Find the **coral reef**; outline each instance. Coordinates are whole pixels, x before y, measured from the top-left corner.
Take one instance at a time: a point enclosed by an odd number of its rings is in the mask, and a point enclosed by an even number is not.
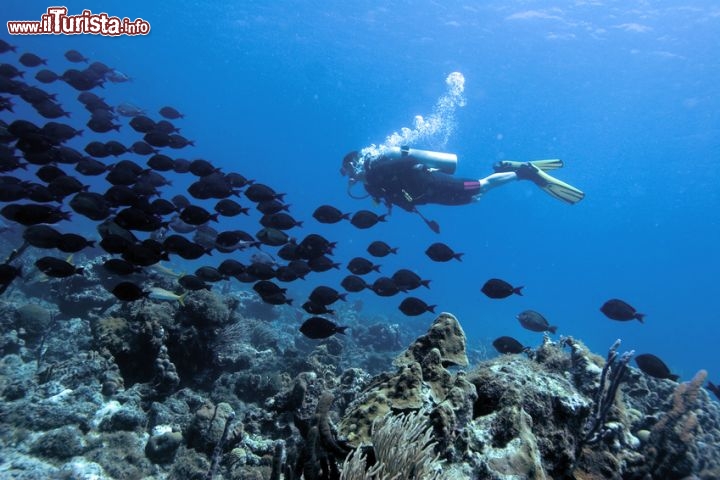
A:
[[[0,448],[7,452],[0,463],[0,475],[24,479],[65,478],[246,479],[279,480],[411,478],[471,479],[580,479],[720,478],[720,409],[702,388],[705,372],[682,384],[651,378],[630,367],[614,346],[606,360],[588,350],[578,339],[545,337],[541,345],[525,354],[497,356],[468,367],[465,336],[458,320],[448,312],[441,315],[401,353],[393,348],[406,333],[402,326],[358,328],[364,334],[313,341],[298,337],[293,318],[253,319],[244,306],[254,304],[241,295],[220,296],[206,290],[187,295],[185,305],[149,301],[87,313],[83,318],[58,317],[52,303],[31,305],[15,290],[14,302],[1,304],[0,369]],[[372,376],[361,367],[371,360],[386,370]],[[366,332],[385,332],[374,344]],[[361,321],[355,312],[347,317],[350,324]]]

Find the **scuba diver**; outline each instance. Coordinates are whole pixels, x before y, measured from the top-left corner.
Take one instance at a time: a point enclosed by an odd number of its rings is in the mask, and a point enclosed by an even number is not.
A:
[[[381,153],[372,152],[364,153],[353,151],[344,156],[340,174],[349,177],[348,193],[354,198],[365,198],[370,195],[377,203],[381,201],[390,209],[394,205],[419,215],[432,230],[439,234],[439,225],[434,221],[429,220],[420,213],[416,206],[426,204],[459,205],[471,203],[491,189],[515,180],[530,180],[550,195],[569,204],[575,204],[584,198],[584,192],[551,176],[545,172],[563,167],[563,161],[556,159],[527,162],[501,161],[494,164],[494,173],[480,179],[460,178],[453,176],[457,163],[457,156],[453,154],[415,149],[407,147],[381,147]],[[361,197],[354,196],[350,191],[353,185],[362,182],[368,195]]]

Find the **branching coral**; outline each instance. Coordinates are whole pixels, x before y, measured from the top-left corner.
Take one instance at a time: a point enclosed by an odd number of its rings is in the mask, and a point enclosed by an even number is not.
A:
[[[446,477],[442,475],[442,463],[438,461],[439,456],[434,453],[436,442],[432,440],[432,429],[428,422],[428,418],[423,412],[414,412],[409,414],[396,416],[388,415],[375,421],[373,425],[372,442],[376,463],[368,467],[368,454],[359,449],[348,456],[342,468],[341,480],[438,480]]]

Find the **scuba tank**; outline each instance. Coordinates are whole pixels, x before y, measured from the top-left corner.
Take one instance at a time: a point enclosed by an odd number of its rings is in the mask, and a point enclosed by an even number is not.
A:
[[[421,164],[428,168],[434,168],[446,174],[454,174],[457,164],[457,155],[450,153],[438,152],[416,149],[405,146],[401,147],[390,147],[383,151],[383,156],[390,160],[399,160],[407,157],[411,157]]]

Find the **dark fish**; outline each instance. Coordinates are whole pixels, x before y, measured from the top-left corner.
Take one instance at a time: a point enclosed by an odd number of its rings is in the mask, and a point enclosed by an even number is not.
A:
[[[371,288],[377,295],[385,297],[392,296],[400,292],[401,288],[389,277],[380,277],[374,281]]]
[[[182,195],[174,195],[171,200],[174,205],[179,209],[181,210],[191,205],[190,201],[184,196]]]
[[[138,273],[142,272],[142,268],[134,265],[124,260],[120,259],[107,259],[103,264],[103,268],[109,272],[113,274],[124,276],[129,275],[134,273]]]
[[[21,92],[20,97],[27,102],[31,104],[35,107],[39,104],[45,102],[51,102],[56,103],[57,96],[56,94],[52,94],[38,87],[28,87]]]
[[[280,294],[285,294],[286,290],[285,288],[282,288],[276,284],[270,281],[264,280],[256,282],[253,286],[253,290],[263,297]]]
[[[306,261],[299,260],[293,260],[289,262],[287,266],[295,272],[299,278],[303,278],[312,271]]]
[[[188,173],[189,171],[190,166],[191,162],[185,159],[181,158],[177,159],[175,159],[175,161],[173,171],[180,174]]]
[[[307,264],[313,272],[323,272],[327,271],[331,269],[339,269],[340,264],[331,260],[331,259],[324,255],[320,255],[322,256],[310,258],[307,262]]]
[[[145,141],[135,141],[128,150],[139,155],[149,155],[158,153],[158,151]]]
[[[214,283],[223,280],[227,280],[228,277],[222,273],[217,269],[213,267],[207,266],[203,266],[196,269],[195,276],[206,282]]]
[[[360,229],[365,229],[369,228],[373,226],[379,222],[385,222],[386,214],[380,215],[379,216],[373,212],[368,210],[360,210],[353,215],[351,219],[351,224]]]
[[[278,257],[284,260],[289,261],[301,259],[296,252],[297,248],[297,244],[291,243],[287,243],[280,248],[277,252]]]
[[[179,235],[168,235],[163,241],[163,246],[166,251],[170,253],[174,253],[178,254],[182,251],[191,246],[193,242],[192,242],[183,236]]]
[[[170,122],[166,120],[160,120],[155,124],[154,131],[167,134],[177,133],[181,130],[176,127]]]
[[[436,305],[428,305],[422,300],[418,298],[414,297],[407,297],[401,302],[399,306],[399,310],[403,313],[408,316],[415,316],[420,315],[426,312],[430,312],[435,313],[435,309]]]
[[[232,277],[244,273],[246,269],[245,265],[238,261],[233,259],[226,259],[221,262],[217,269],[221,274],[227,277]]]
[[[227,248],[231,248],[237,246],[241,242],[245,241],[249,238],[254,242],[254,238],[245,232],[238,230],[232,230],[219,233],[215,239],[217,247]]]
[[[184,288],[188,290],[195,291],[206,289],[206,290],[210,290],[211,286],[206,283],[201,279],[193,275],[183,275],[178,279],[178,283]]]
[[[19,168],[26,170],[27,168],[27,163],[23,163],[16,157],[6,157],[4,158],[0,158],[0,172],[8,172],[13,171]]]
[[[428,257],[432,260],[438,262],[446,262],[451,260],[454,258],[461,262],[461,258],[464,253],[456,253],[448,246],[440,242],[436,242],[431,245],[427,248],[425,252]]]
[[[114,207],[123,206],[133,206],[138,203],[139,199],[137,193],[131,188],[126,185],[114,185],[107,190],[103,195],[103,198],[107,201],[109,205]],[[94,193],[92,192],[83,192],[86,193]]]
[[[0,294],[4,293],[4,292],[12,282],[16,278],[21,276],[21,268],[13,266],[7,263],[3,263],[5,264],[0,264]]]
[[[517,318],[523,327],[529,330],[537,332],[543,332],[548,331],[555,334],[558,326],[551,326],[541,314],[532,310],[526,310],[517,315]]]
[[[264,214],[270,214],[277,213],[283,211],[289,211],[290,205],[274,199],[272,200],[261,201],[257,203],[256,208],[258,211]]]
[[[51,182],[55,179],[62,176],[66,176],[66,173],[61,169],[54,165],[45,165],[37,170],[36,175],[42,181],[47,183]]]
[[[645,314],[636,312],[636,309],[622,300],[618,299],[612,299],[605,302],[600,309],[602,313],[612,320],[623,321],[628,321],[636,319],[640,322],[644,323]]]
[[[162,154],[156,154],[148,159],[147,163],[148,167],[156,171],[163,172],[172,171],[174,167],[174,160],[167,156]]]
[[[211,199],[209,198],[222,199],[227,198],[233,195],[237,195],[239,193],[230,186],[221,173],[216,173],[200,178],[197,182],[192,183],[188,189],[188,193],[195,198],[200,199]]]
[[[12,112],[10,113],[14,113],[14,108],[15,104],[13,102],[11,98],[0,96],[0,111],[2,111],[6,110]],[[0,136],[0,141],[4,141],[5,139]]]
[[[209,162],[203,159],[197,159],[190,162],[189,172],[196,176],[201,177],[205,177],[219,172],[219,169],[214,166]]]
[[[248,199],[254,202],[270,201],[275,200],[283,201],[284,193],[277,194],[270,186],[258,183],[254,183],[247,188],[244,193]]]
[[[149,292],[143,291],[142,288],[131,282],[120,282],[113,288],[111,292],[114,296],[120,300],[125,301],[135,301],[148,296]]]
[[[247,179],[246,177],[239,173],[235,172],[231,172],[225,175],[226,180],[231,187],[236,188],[241,188],[247,185],[254,183],[254,180]]]
[[[371,271],[380,272],[380,265],[375,265],[370,261],[364,258],[360,257],[355,257],[350,260],[347,266],[348,270],[352,273],[356,275],[364,275],[370,273]]]
[[[336,333],[345,334],[345,330],[349,327],[345,326],[339,326],[333,322],[322,317],[314,316],[304,322],[300,328],[300,332],[307,337],[313,339],[322,339],[330,337]]]
[[[262,296],[260,297],[264,302],[273,305],[281,305],[285,304],[292,305],[293,300],[288,298],[282,293],[275,294]]]
[[[105,143],[105,150],[111,155],[116,157],[124,154],[130,151],[129,149],[121,143],[117,141],[112,140]]]
[[[330,287],[324,286],[318,286],[310,293],[309,300],[314,303],[327,306],[339,300],[345,301],[347,293],[340,293],[336,290]]]
[[[132,129],[139,133],[147,133],[151,132],[155,128],[156,124],[153,120],[143,115],[139,115],[134,117],[130,120],[129,124]]]
[[[9,79],[17,77],[23,77],[24,73],[18,69],[13,65],[2,63],[4,64],[0,64],[0,77],[5,77]]]
[[[166,107],[162,107],[159,111],[160,115],[170,120],[182,118],[184,117],[184,115],[174,108],[169,106],[164,106]]]
[[[37,72],[35,76],[35,79],[44,84],[52,83],[61,78],[60,76],[48,69],[44,69]]]
[[[275,278],[280,281],[285,282],[291,282],[296,280],[300,278],[294,270],[288,266],[280,266],[275,269]]]
[[[505,298],[514,294],[522,296],[522,291],[523,286],[515,287],[503,280],[495,278],[492,278],[485,282],[481,290],[487,297],[494,299],[500,299]]]
[[[59,118],[64,116],[66,117],[70,117],[70,113],[63,110],[60,105],[51,100],[45,100],[38,103],[33,104],[34,109],[44,118],[53,119]]]
[[[9,204],[0,210],[0,214],[9,220],[19,223],[25,226],[35,225],[44,223],[49,224],[55,224],[62,220],[70,220],[70,213],[62,211],[59,207],[37,204]]]
[[[79,63],[83,62],[88,63],[88,59],[82,55],[79,51],[72,49],[65,52],[64,57],[69,61],[75,63]]]
[[[91,130],[97,133],[106,133],[112,130],[118,131],[119,132],[121,125],[112,123],[114,121],[104,118],[100,118],[97,116],[92,116],[86,124]]]
[[[113,121],[118,118],[115,114],[111,107],[108,107],[96,105],[92,105],[86,106],[86,109],[90,111],[92,120],[93,119],[108,121]]]
[[[170,145],[170,137],[168,134],[160,132],[154,130],[147,133],[143,136],[143,140],[150,145],[154,147],[166,147]]]
[[[65,278],[77,274],[83,275],[83,268],[77,268],[73,265],[63,260],[48,256],[38,259],[35,263],[36,267],[47,276],[57,278]]]
[[[335,311],[327,308],[327,306],[318,304],[311,301],[307,301],[301,306],[305,311],[313,315],[328,314],[334,314]]]
[[[31,245],[38,248],[56,248],[60,240],[62,234],[55,229],[47,225],[35,225],[27,228],[23,233],[23,239]]]
[[[391,247],[386,243],[382,241],[373,241],[367,248],[368,253],[375,257],[384,257],[390,254],[397,254],[398,248],[396,247]]]
[[[81,130],[77,130],[72,126],[62,123],[51,121],[45,124],[41,129],[42,134],[55,140],[59,144],[78,136],[82,135],[83,131]]]
[[[275,270],[272,265],[267,264],[263,263],[252,263],[247,266],[245,273],[246,273],[259,280],[268,280],[275,277]]]
[[[501,354],[518,354],[524,351],[528,350],[528,347],[523,346],[520,342],[513,338],[508,336],[501,336],[492,342],[493,347]]]
[[[672,374],[670,370],[662,360],[656,356],[651,354],[640,354],[635,357],[636,362],[641,371],[655,378],[664,379],[669,379],[676,382],[679,378],[679,375]]]
[[[171,214],[177,211],[177,207],[170,201],[162,198],[158,198],[151,202],[149,208],[149,212],[156,215],[163,216]]]
[[[31,53],[24,53],[18,59],[21,64],[27,67],[36,67],[40,65],[46,65],[48,60],[43,59],[36,55]]]
[[[212,214],[203,208],[198,206],[190,205],[182,210],[180,214],[180,219],[184,222],[190,225],[200,225],[206,223],[211,220],[217,223],[218,219],[218,213]]]
[[[309,234],[299,243],[295,251],[299,258],[308,260],[314,258],[322,256],[326,254],[332,254],[332,251],[336,245],[336,242],[331,242],[319,234]]]
[[[48,188],[52,195],[59,199],[63,198],[69,195],[88,190],[89,186],[84,185],[77,179],[71,176],[64,175],[56,178],[48,183]]]
[[[95,176],[100,175],[106,172],[112,168],[112,165],[108,165],[101,162],[97,160],[90,158],[84,158],[76,164],[75,171],[83,175],[90,176]]]
[[[273,228],[268,228],[266,227],[257,232],[256,237],[261,243],[271,246],[280,246],[285,244],[289,242],[290,238],[287,234],[280,230]]]
[[[189,140],[182,136],[177,134],[172,134],[168,136],[169,142],[169,147],[175,149],[183,148],[187,146],[194,146],[195,144],[193,140]]]
[[[98,77],[91,72],[85,71],[80,71],[76,69],[68,69],[62,74],[61,79],[78,91],[85,92],[103,84],[104,80]]]
[[[163,260],[168,260],[167,254],[165,253],[158,252],[156,248],[152,246],[144,244],[133,244],[126,247],[126,248],[122,253],[122,258],[131,263],[140,266],[147,267],[158,263]]]
[[[348,275],[342,280],[341,285],[346,291],[356,293],[354,292],[359,292],[367,288],[372,288],[361,277],[354,275]],[[312,311],[308,313],[313,313]]]
[[[421,286],[429,289],[430,280],[424,280],[415,273],[407,269],[400,269],[391,276],[393,281],[398,288],[404,291],[413,290]]]
[[[312,215],[318,222],[328,224],[333,224],[339,222],[344,219],[349,221],[350,217],[350,213],[343,213],[335,207],[328,205],[324,205],[317,207]]]
[[[28,197],[27,185],[22,185],[18,183],[12,184],[8,184],[4,183],[0,185],[0,202],[15,202],[24,198]],[[48,201],[53,200],[51,195]]]
[[[217,202],[214,209],[217,212],[222,216],[231,217],[241,214],[249,215],[248,213],[249,209],[242,207],[236,202],[230,199],[222,199]]]
[[[62,235],[61,234],[57,247],[60,251],[67,253],[74,253],[82,250],[87,247],[95,248],[95,240],[88,240],[80,235],[72,233],[67,233]]]
[[[159,229],[165,224],[160,217],[151,214],[137,207],[128,207],[119,211],[113,220],[121,227],[128,230],[135,230],[145,232],[152,232]]]
[[[95,94],[91,92],[82,92],[76,97],[79,102],[87,107],[98,108],[105,108],[109,109],[111,108],[104,100],[104,99]]]
[[[97,158],[104,158],[110,156],[110,153],[106,147],[105,143],[97,141],[92,141],[85,146],[84,151],[92,157]]]
[[[17,47],[12,45],[8,43],[4,40],[0,38],[0,53],[4,53],[12,51],[12,52],[16,52]]]
[[[293,217],[288,214],[280,212],[281,213],[268,214],[264,215],[260,220],[261,225],[265,227],[274,228],[281,230],[287,230],[296,227],[302,227],[303,222],[295,220]]]
[[[108,253],[113,254],[120,254],[126,251],[133,243],[123,237],[118,235],[110,234],[111,235],[104,236],[99,245],[104,250]]]

